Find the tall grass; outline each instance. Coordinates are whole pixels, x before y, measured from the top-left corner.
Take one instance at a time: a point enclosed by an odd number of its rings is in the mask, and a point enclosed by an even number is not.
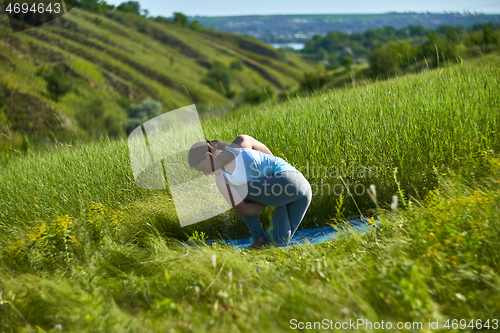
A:
[[[424,330],[430,321],[439,320],[442,328],[447,319],[490,320],[500,317],[498,241],[500,237],[499,193],[500,161],[493,158],[498,151],[499,68],[460,66],[298,99],[279,105],[268,104],[202,122],[207,138],[231,141],[238,134],[250,134],[266,144],[272,152],[300,168],[314,186],[333,185],[343,182],[376,185],[380,204],[385,208],[396,191],[408,205],[390,214],[376,208],[367,195],[343,196],[348,203],[343,207],[335,194],[315,193],[303,226],[331,223],[333,217],[375,213],[381,216],[381,225],[366,235],[341,236],[338,240],[317,245],[248,253],[220,245],[188,248],[178,243],[186,231],[177,226],[175,211],[168,192],[141,190],[134,185],[126,140],[63,148],[55,152],[34,152],[4,161],[0,173],[0,330],[7,332],[56,331],[100,332],[209,331],[288,331],[293,318],[303,322],[368,319],[372,322],[422,322]],[[240,236],[249,231],[233,213],[226,213],[200,225],[225,237]],[[311,173],[311,166],[344,167],[341,180],[324,171]],[[359,172],[359,166],[373,167],[371,176]],[[358,332],[374,331],[362,326]],[[353,206],[353,198],[361,210]]]
[[[372,183],[377,186],[381,203],[385,208],[396,191],[394,172],[397,167],[397,177],[406,195],[420,198],[437,185],[437,176],[441,173],[457,173],[470,180],[480,175],[485,158],[498,148],[500,113],[499,68],[463,66],[407,76],[354,89],[342,89],[321,95],[301,98],[277,105],[265,104],[257,109],[250,108],[240,114],[231,113],[221,118],[203,120],[203,127],[207,138],[230,142],[239,134],[249,134],[266,144],[275,155],[282,157],[303,172],[317,191],[305,221],[315,219],[328,220],[333,214],[333,201],[340,190],[338,175],[352,184],[351,193],[357,183],[358,194]],[[84,203],[98,202],[112,208],[119,208],[151,197],[155,191],[144,191],[135,186],[130,166],[126,139],[73,149],[63,149],[55,153],[32,153],[12,160],[0,172],[0,218],[4,224],[11,226],[52,219],[61,214],[76,216],[81,213]],[[355,198],[363,213],[375,207],[365,193]],[[353,216],[360,213],[348,199],[346,215]],[[349,193],[344,189],[344,197]]]
[[[252,253],[247,253],[222,246],[186,248],[165,241],[154,228],[148,229],[149,241],[139,247],[108,235],[94,248],[88,245],[84,256],[76,254],[54,271],[34,270],[30,275],[2,268],[0,275],[3,289],[2,300],[5,308],[0,326],[6,332],[29,332],[34,329],[82,331],[162,332],[166,329],[184,332],[266,331],[279,332],[289,331],[293,318],[300,322],[347,322],[361,319],[373,322],[390,322],[394,328],[380,331],[395,331],[396,323],[423,323],[403,331],[420,332],[428,328],[428,322],[439,320],[441,330],[446,320],[463,319],[468,323],[481,319],[483,324],[489,319],[490,330],[500,313],[498,252],[497,247],[500,234],[499,193],[500,160],[492,160],[491,175],[472,188],[463,185],[459,179],[445,181],[423,201],[421,207],[414,206],[400,213],[382,214],[381,224],[375,231],[362,235],[341,236],[333,242]],[[86,216],[88,222],[96,221],[99,207]],[[356,332],[374,332],[368,327],[361,325]],[[466,326],[464,332],[475,331]],[[7,254],[16,249],[8,248]],[[79,241],[85,240],[78,234]]]

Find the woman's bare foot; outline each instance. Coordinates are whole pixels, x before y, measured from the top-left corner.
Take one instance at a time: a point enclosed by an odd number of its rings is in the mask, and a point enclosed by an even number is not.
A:
[[[245,249],[249,250],[257,250],[263,248],[266,244],[267,246],[268,242],[266,236],[264,236],[254,239],[254,241],[250,246]]]

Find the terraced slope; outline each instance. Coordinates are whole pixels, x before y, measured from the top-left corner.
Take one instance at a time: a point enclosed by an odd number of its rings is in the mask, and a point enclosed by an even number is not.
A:
[[[277,93],[287,88],[294,89],[305,71],[314,71],[313,66],[292,54],[278,51],[263,43],[249,38],[208,30],[195,30],[153,21],[145,18],[124,13],[110,12],[104,15],[93,14],[76,8],[64,16],[46,24],[20,33],[12,34],[5,12],[0,15],[0,85],[5,92],[0,102],[7,119],[18,113],[25,114],[25,118],[39,112],[39,108],[11,109],[20,102],[15,97],[29,95],[33,105],[44,104],[49,116],[40,118],[42,123],[53,122],[74,130],[79,128],[77,120],[90,110],[91,101],[97,99],[102,102],[103,108],[110,122],[119,123],[127,118],[124,109],[132,103],[141,101],[148,97],[158,100],[168,110],[195,103],[200,109],[215,108],[236,103],[239,94],[246,89],[269,89]],[[45,82],[39,73],[59,63],[63,63],[67,73],[71,75],[74,88],[57,102],[49,98]],[[236,59],[243,63],[242,70],[231,70],[231,93],[224,94],[202,82],[208,71],[218,62],[229,68]],[[21,123],[8,119],[11,130],[26,130]],[[32,126],[32,131],[38,131],[43,125]]]

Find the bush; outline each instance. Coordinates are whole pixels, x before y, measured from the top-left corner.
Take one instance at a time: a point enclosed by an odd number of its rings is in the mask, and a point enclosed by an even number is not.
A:
[[[398,69],[397,59],[393,53],[384,48],[379,48],[372,53],[369,58],[370,69],[371,73],[375,76],[380,76],[384,77],[396,73]]]
[[[460,42],[460,34],[463,33],[463,28],[457,27],[459,28],[455,28],[452,26],[446,25],[442,25],[436,30],[439,32],[445,35],[447,41],[451,42],[455,44],[456,44]]]
[[[409,43],[405,41],[401,41],[397,42],[393,42],[386,45],[383,48],[385,51],[391,53],[395,58],[399,67],[399,68],[403,69],[408,67],[415,59],[417,55],[418,51],[418,46],[413,46]]]
[[[190,21],[189,27],[190,29],[198,31],[197,30],[203,29],[202,28],[202,27],[199,23],[199,21],[195,20],[191,22]]]
[[[173,22],[178,25],[182,26],[186,26],[188,23],[188,17],[183,14],[178,12],[174,12],[173,15],[174,15]]]
[[[272,90],[265,89],[261,90],[251,89],[246,89],[243,94],[243,98],[244,102],[252,104],[258,104],[273,97],[274,94]]]
[[[70,92],[73,86],[69,76],[66,72],[66,67],[62,64],[57,64],[48,71],[43,73],[43,78],[46,82],[47,86],[46,87],[51,99],[58,101],[60,97],[61,97]]]
[[[129,119],[124,123],[124,127],[128,134],[137,127],[141,125],[145,122],[161,114],[162,112],[162,107],[161,103],[157,101],[150,98],[148,98],[142,102],[138,105],[131,105],[126,109]]]
[[[465,39],[464,43],[466,47],[472,48],[475,46],[481,46],[483,41],[483,40],[482,36],[478,33],[474,32],[470,32]]]
[[[486,45],[498,45],[499,43],[499,39],[494,30],[492,30],[487,24],[483,25],[483,43]]]
[[[140,3],[137,1],[127,1],[129,2],[124,2],[119,5],[116,7],[116,11],[118,11],[140,15],[141,13]]]
[[[107,10],[112,10],[116,7],[113,5],[108,4],[106,1],[102,0],[79,0],[81,1],[77,2],[76,6],[88,11],[96,13],[101,13]]]
[[[450,61],[448,60],[456,61],[458,54],[456,45],[446,40],[441,38],[434,32],[430,32],[427,41],[421,45],[421,56],[427,60],[431,65],[436,65],[443,61]]]
[[[236,59],[232,61],[230,65],[230,69],[239,71],[243,70],[243,64],[240,59]]]
[[[103,133],[113,137],[119,136],[123,131],[120,125],[120,120],[114,115],[106,114],[106,110],[103,102],[99,97],[88,101],[80,107],[80,109],[75,117],[81,128],[85,130],[92,139],[98,139]]]
[[[324,87],[328,82],[329,84],[330,80],[329,76],[325,73],[304,73],[304,76],[300,83],[300,90],[307,91],[312,91]]]
[[[200,81],[223,95],[228,96],[228,92],[230,92],[230,87],[232,79],[232,74],[230,70],[221,63],[216,62],[214,66],[209,70],[205,76],[205,77]]]
[[[172,24],[174,23],[172,18],[168,18],[161,16],[156,16],[158,17],[154,18],[154,21],[166,24]]]
[[[352,57],[348,56],[344,56],[342,60],[342,65],[343,63],[344,68],[348,70],[351,69],[351,68],[353,61]]]

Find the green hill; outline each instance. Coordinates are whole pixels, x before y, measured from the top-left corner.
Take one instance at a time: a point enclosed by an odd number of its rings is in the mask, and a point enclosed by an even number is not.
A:
[[[0,129],[7,135],[5,127],[12,131],[45,136],[51,131],[57,131],[59,137],[71,132],[90,128],[95,122],[103,126],[102,131],[114,135],[121,131],[121,122],[127,118],[125,110],[131,103],[139,103],[149,96],[163,104],[164,111],[195,103],[200,110],[211,110],[223,107],[227,109],[238,103],[240,94],[246,89],[267,89],[278,93],[286,88],[295,89],[304,71],[314,71],[313,65],[292,54],[276,50],[266,44],[247,37],[232,35],[200,28],[196,30],[159,22],[136,15],[114,11],[103,14],[95,14],[76,8],[67,14],[44,25],[14,34],[10,30],[6,14],[0,14],[0,107]],[[65,80],[70,82],[71,90],[59,98],[48,93],[45,77],[56,64],[62,64]],[[223,91],[218,85],[217,76],[207,83],[207,74],[212,69],[216,74],[220,67],[222,72],[229,73],[230,81]],[[87,122],[83,120],[89,114],[94,114],[99,120]]]
[[[456,65],[356,87],[299,97],[278,105],[267,103],[222,117],[204,119],[202,123],[206,136],[230,142],[237,134],[248,133],[265,143],[275,155],[284,158],[302,171],[313,187],[313,201],[300,228],[331,224],[357,215],[380,216],[380,224],[374,231],[319,244],[248,253],[224,246],[181,247],[178,240],[201,240],[192,230],[208,232],[209,237],[248,237],[248,229],[233,211],[187,228],[179,227],[168,191],[140,189],[134,184],[126,139],[43,152],[32,151],[12,157],[0,167],[0,331],[5,332],[59,331],[96,332],[285,332],[301,327],[339,329],[353,321],[358,332],[371,332],[384,321],[383,332],[422,331],[438,320],[440,329],[474,332],[481,328],[497,330],[500,311],[499,282],[500,197],[499,122],[500,65],[498,52]],[[378,195],[373,202],[365,189],[374,184]],[[268,225],[272,206],[261,214],[263,225]],[[351,192],[344,190],[339,175],[343,178]],[[395,194],[400,206],[389,205]]]

